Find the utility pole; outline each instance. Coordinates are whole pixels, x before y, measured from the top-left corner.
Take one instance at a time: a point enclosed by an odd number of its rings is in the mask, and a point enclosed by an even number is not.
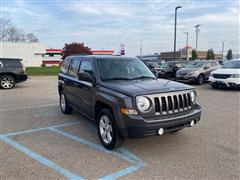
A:
[[[224,46],[225,40],[222,40],[222,59],[224,59]]]
[[[179,6],[175,7],[175,20],[174,33],[174,63],[175,65],[176,55],[176,34],[177,20],[177,9],[182,8],[182,6]]]
[[[188,35],[189,33],[188,32],[184,32],[185,35],[186,33],[186,60],[189,61],[189,57],[188,48]]]
[[[142,56],[142,40],[140,40],[140,56]]]
[[[195,29],[196,35],[196,52],[197,54],[198,42],[198,32],[200,32],[199,27],[201,24],[199,24],[195,26],[196,30]]]

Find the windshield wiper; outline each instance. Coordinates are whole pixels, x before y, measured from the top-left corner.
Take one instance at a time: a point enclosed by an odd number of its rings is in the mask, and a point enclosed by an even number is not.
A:
[[[156,78],[148,76],[140,76],[138,77],[132,78],[133,80],[140,79],[148,78],[151,79],[156,79]]]
[[[103,81],[116,80],[131,80],[133,79],[122,77],[112,77],[114,78],[109,78],[103,79]]]

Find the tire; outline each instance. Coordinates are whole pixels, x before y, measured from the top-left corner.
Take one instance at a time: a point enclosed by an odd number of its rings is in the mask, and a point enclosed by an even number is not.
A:
[[[204,84],[204,76],[203,75],[199,75],[198,79],[197,80],[198,84],[200,85]]]
[[[69,105],[69,104],[66,99],[64,92],[65,91],[61,91],[59,100],[60,104],[60,108],[63,113],[66,114],[71,114],[73,110],[74,109],[70,106]]]
[[[0,84],[1,88],[6,89],[10,89],[14,88],[15,84],[15,78],[11,76],[5,75],[1,77]]]
[[[98,115],[97,123],[98,127],[98,135],[100,140],[102,144],[106,149],[111,150],[118,148],[122,145],[123,140],[121,136],[119,134],[117,126],[115,120],[114,116],[110,109],[106,108],[107,109],[102,109]]]
[[[171,74],[167,73],[165,76],[166,79],[171,79],[172,78]]]

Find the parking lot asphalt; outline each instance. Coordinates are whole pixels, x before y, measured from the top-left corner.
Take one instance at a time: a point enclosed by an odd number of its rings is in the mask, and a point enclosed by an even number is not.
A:
[[[106,150],[101,146],[96,133],[96,128],[85,118],[79,113],[75,111],[70,115],[63,115],[60,111],[58,103],[57,82],[57,77],[51,76],[49,77],[32,77],[26,82],[19,84],[12,90],[0,90],[1,105],[0,138],[1,142],[0,163],[0,179],[95,179],[99,178],[112,179],[116,178],[125,179],[232,179],[239,179],[239,125],[240,119],[239,109],[240,99],[240,92],[233,90],[220,90],[212,89],[206,84],[202,86],[195,85],[198,95],[198,101],[203,108],[201,121],[195,126],[191,128],[187,128],[175,134],[166,134],[162,136],[147,137],[140,139],[126,139],[122,148],[116,151],[111,152]]]

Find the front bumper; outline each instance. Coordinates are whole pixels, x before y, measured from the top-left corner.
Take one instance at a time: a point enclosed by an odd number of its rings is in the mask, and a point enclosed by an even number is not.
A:
[[[196,82],[197,81],[197,77],[193,76],[185,75],[177,75],[176,77],[176,81],[185,82]]]
[[[196,107],[190,111],[186,113],[181,115],[175,114],[174,116],[170,117],[160,118],[162,117],[157,117],[149,119],[145,119],[139,115],[126,116],[125,120],[125,124],[126,126],[125,133],[127,130],[127,135],[125,135],[129,138],[140,138],[145,136],[156,135],[158,134],[158,129],[163,128],[165,132],[169,132],[173,131],[187,127],[190,127],[191,120],[195,120],[195,124],[200,120],[201,114],[201,107],[197,104]]]
[[[219,86],[231,88],[240,88],[240,78],[234,78],[220,79],[212,77],[209,77],[209,84],[215,86],[213,85],[218,86]]]

